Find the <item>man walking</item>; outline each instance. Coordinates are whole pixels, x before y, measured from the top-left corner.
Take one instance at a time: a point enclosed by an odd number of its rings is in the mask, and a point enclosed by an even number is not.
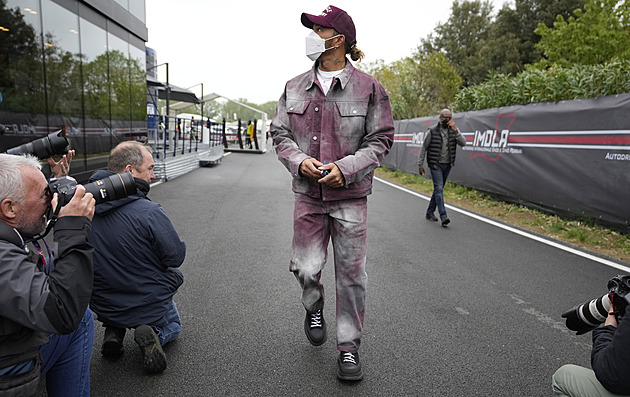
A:
[[[426,212],[426,219],[433,221],[438,221],[434,213],[437,206],[442,226],[446,227],[450,222],[445,209],[443,194],[444,187],[451,169],[455,163],[457,145],[462,146],[466,146],[466,139],[460,132],[452,118],[452,113],[448,108],[441,111],[438,124],[428,129],[424,134],[422,147],[420,151],[418,163],[420,175],[424,175],[425,171],[423,167],[425,155],[431,172],[434,188],[429,205]]]
[[[301,21],[304,26],[312,30],[306,39],[306,55],[315,62],[312,69],[288,81],[277,106],[270,130],[279,159],[293,176],[292,188],[295,194],[294,219],[294,231],[290,267],[302,289],[302,302],[306,312],[304,327],[309,342],[315,346],[323,344],[327,337],[324,316],[324,293],[320,278],[327,256],[328,242],[332,239],[334,254],[336,285],[336,312],[338,363],[338,378],[345,380],[361,380],[363,373],[358,354],[363,330],[367,277],[366,273],[367,197],[371,192],[373,172],[389,151],[393,141],[394,127],[389,98],[380,83],[372,77],[352,66],[346,54],[355,62],[365,56],[356,46],[356,32],[352,18],[343,10],[330,5],[320,15],[302,14]]]

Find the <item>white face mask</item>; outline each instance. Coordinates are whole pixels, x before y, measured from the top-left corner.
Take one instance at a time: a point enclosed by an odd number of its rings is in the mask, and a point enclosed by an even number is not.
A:
[[[306,53],[307,57],[313,61],[317,60],[321,54],[330,49],[334,48],[336,47],[332,47],[327,49],[325,47],[325,42],[341,35],[334,36],[330,38],[326,39],[321,38],[315,31],[311,31],[306,37]]]

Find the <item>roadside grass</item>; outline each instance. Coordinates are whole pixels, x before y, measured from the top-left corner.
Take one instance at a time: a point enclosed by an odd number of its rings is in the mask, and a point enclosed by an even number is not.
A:
[[[519,205],[500,201],[473,189],[448,182],[443,193],[447,202],[483,215],[559,240],[614,258],[630,262],[630,234],[625,235],[588,221],[570,220]],[[430,179],[400,171],[393,171],[381,166],[374,175],[430,196],[433,190],[433,185]]]

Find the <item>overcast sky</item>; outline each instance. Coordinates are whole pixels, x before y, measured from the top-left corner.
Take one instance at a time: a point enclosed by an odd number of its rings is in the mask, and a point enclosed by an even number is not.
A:
[[[197,85],[190,89],[199,96],[201,88],[198,84],[203,83],[205,95],[214,92],[231,99],[244,98],[251,102],[259,104],[279,99],[287,80],[309,69],[313,63],[306,57],[304,39],[309,32],[299,21],[302,12],[318,15],[330,4],[343,9],[353,18],[357,32],[357,46],[367,55],[362,62],[373,62],[380,59],[390,63],[410,55],[423,38],[427,37],[439,23],[445,22],[450,15],[452,0],[393,0],[377,2],[369,0],[304,1],[294,0],[146,0],[146,22],[149,38],[147,46],[156,50],[158,63],[169,62],[169,80],[171,84],[186,88]],[[495,14],[501,6],[510,0],[492,0]],[[165,67],[158,67],[158,79],[166,81]]]

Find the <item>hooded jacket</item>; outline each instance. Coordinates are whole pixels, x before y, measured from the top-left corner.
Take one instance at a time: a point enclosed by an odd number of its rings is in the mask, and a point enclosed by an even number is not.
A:
[[[47,269],[43,268],[42,262],[37,263],[37,256],[28,255],[22,235],[15,229],[0,221],[0,368],[8,365],[9,357],[34,349],[48,341],[48,334],[68,334],[77,328],[87,308],[92,285],[92,248],[87,242],[87,237],[90,230],[90,220],[85,217],[66,216],[58,219],[55,225],[54,241],[52,245],[52,253],[55,257],[54,264],[47,258]]]
[[[140,325],[156,323],[170,309],[172,297],[183,282],[183,275],[178,268],[184,261],[187,246],[181,239],[161,206],[147,198],[149,187],[147,182],[134,178],[138,187],[137,191],[125,198],[103,203],[96,206],[92,229],[89,240],[95,249],[94,258],[94,285],[90,305],[97,318],[106,325],[124,328],[132,328]],[[90,182],[108,177],[114,173],[106,171],[98,171],[90,177]]]

